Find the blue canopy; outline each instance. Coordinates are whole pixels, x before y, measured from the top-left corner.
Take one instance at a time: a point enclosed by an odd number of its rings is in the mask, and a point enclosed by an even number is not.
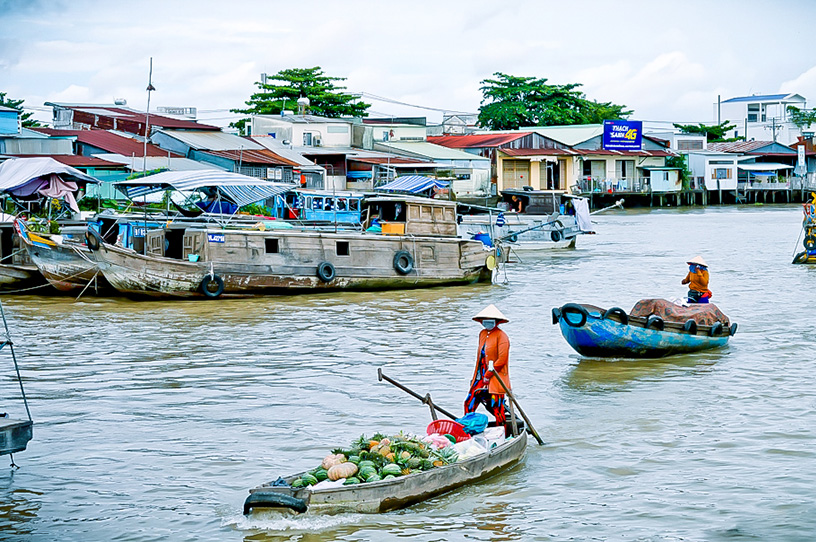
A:
[[[417,175],[399,177],[393,181],[374,189],[377,191],[386,192],[406,192],[415,194],[424,192],[434,188],[440,189],[449,187],[451,182]]]

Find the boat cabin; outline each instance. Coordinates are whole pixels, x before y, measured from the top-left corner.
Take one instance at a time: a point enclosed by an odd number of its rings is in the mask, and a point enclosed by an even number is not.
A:
[[[457,236],[456,207],[456,202],[424,198],[401,196],[379,196],[365,199],[363,203],[362,217],[364,230],[369,232],[375,220],[380,225],[383,234],[429,236]]]
[[[307,221],[350,224],[360,224],[363,195],[350,192],[308,192],[302,191],[297,193],[293,207],[298,211],[296,218]]]
[[[575,214],[569,210],[573,207],[569,201],[575,197],[560,190],[521,190],[509,189],[501,191],[501,200],[498,206],[504,210],[536,215],[550,215],[555,213],[566,214]]]

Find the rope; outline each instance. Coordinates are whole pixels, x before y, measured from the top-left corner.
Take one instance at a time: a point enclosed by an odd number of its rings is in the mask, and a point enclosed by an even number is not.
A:
[[[78,301],[87,289],[91,284],[93,282],[94,284],[100,271],[97,267],[97,270],[94,275],[88,282],[88,283],[82,290],[75,300],[76,301]],[[98,294],[98,290],[95,286],[95,290]]]
[[[18,364],[11,339],[2,303],[0,301],[0,315],[2,315],[6,338],[6,343],[9,347],[11,351],[16,373],[24,403],[29,422],[33,421],[32,420],[20,373]]]
[[[17,254],[25,251],[25,248],[21,248],[14,251],[10,254],[0,259],[0,263],[1,262],[7,259],[11,258]]]

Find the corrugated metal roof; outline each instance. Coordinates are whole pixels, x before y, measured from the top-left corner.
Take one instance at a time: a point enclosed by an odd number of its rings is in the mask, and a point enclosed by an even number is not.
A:
[[[215,188],[222,194],[239,206],[251,204],[296,189],[295,184],[270,182],[236,173],[211,170],[205,171],[175,171],[159,173],[138,179],[129,180],[115,183],[116,187],[122,190],[132,199],[155,192],[171,189],[181,191],[189,191],[207,187]]]
[[[489,159],[480,156],[444,146],[424,141],[408,142],[396,141],[376,142],[375,147],[392,150],[400,154],[409,154],[420,158],[424,158],[432,160],[463,160],[488,161]]]
[[[348,160],[362,163],[380,165],[389,165],[394,168],[405,167],[431,168],[448,167],[447,165],[428,162],[418,161],[414,159],[391,157],[384,157],[362,156],[358,157],[349,155]]]
[[[170,158],[154,156],[154,157],[148,156],[145,161],[141,156],[137,157],[126,156],[118,154],[98,154],[93,157],[116,164],[124,165],[133,171],[146,171],[143,162],[146,162],[146,170],[152,170],[166,168],[172,171],[207,170],[212,170],[223,171],[223,169],[211,164],[200,162],[185,158],[175,157]]]
[[[216,151],[212,150],[204,151],[208,154],[219,156],[236,161],[241,161],[245,163],[276,165],[298,166],[299,164],[284,158],[265,148],[258,150],[236,150]]]
[[[479,134],[456,135],[436,136],[428,137],[428,142],[451,148],[483,148],[498,147],[526,136],[531,132],[516,132],[514,133],[501,133]]]
[[[788,147],[773,141],[737,141],[733,142],[717,142],[708,144],[708,149],[719,152],[736,153],[750,153],[762,148],[772,146],[777,146]],[[777,152],[773,153],[761,153],[764,154],[788,154],[786,150],[781,153]],[[796,154],[795,149],[790,149],[790,155]]]
[[[677,154],[669,150],[651,150],[625,151],[598,149],[501,149],[502,153],[508,156],[516,157],[539,156],[591,156],[596,155],[617,156],[667,157],[676,155]]]
[[[539,127],[525,127],[521,129],[531,131],[548,138],[569,146],[573,146],[584,142],[603,134],[603,125],[599,124],[589,124],[587,125],[553,126]]]
[[[302,166],[309,166],[314,165],[314,162],[306,158],[300,153],[288,146],[283,145],[280,141],[269,136],[253,136],[252,140],[278,155],[292,162]]]
[[[117,164],[92,156],[70,155],[3,155],[12,158],[37,158],[48,157],[53,159],[62,164],[73,167],[95,167],[114,168],[121,167],[121,164]]]
[[[216,151],[235,150],[259,150],[265,148],[251,139],[219,131],[175,130],[161,130],[161,133],[178,140],[192,148],[198,150]]]
[[[795,94],[771,94],[769,95],[756,95],[748,96],[736,97],[722,101],[721,103],[751,102],[768,101],[778,101],[783,99],[789,96],[795,96]]]
[[[61,107],[87,114],[102,116],[131,121],[144,124],[148,121],[146,113],[128,108],[129,107],[86,104],[76,104],[53,102],[45,102],[46,106],[54,106]],[[192,120],[177,119],[155,114],[150,112],[149,119],[150,126],[157,126],[165,128],[170,128],[194,130],[215,130],[220,131],[220,127],[199,123]]]
[[[144,142],[105,130],[96,129],[88,130],[65,130],[49,128],[35,128],[35,130],[53,137],[76,137],[78,142],[95,147],[112,154],[143,156],[145,151]],[[147,148],[147,156],[168,156],[168,151],[163,150],[155,145],[148,143]],[[182,156],[175,153],[169,153],[173,158]]]

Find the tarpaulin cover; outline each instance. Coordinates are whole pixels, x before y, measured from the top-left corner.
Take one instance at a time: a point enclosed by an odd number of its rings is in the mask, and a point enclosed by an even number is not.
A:
[[[63,179],[76,182],[91,183],[98,183],[99,181],[72,167],[64,165],[50,157],[40,157],[36,158],[24,158],[10,159],[0,164],[0,191],[8,191],[21,186],[35,179],[42,177],[48,178],[52,174],[60,175]]]
[[[449,187],[449,182],[423,176],[416,175],[399,177],[393,181],[374,189],[377,191],[386,192],[397,192],[420,193],[433,188],[441,189]]]
[[[123,181],[113,184],[124,192],[131,200],[152,193],[167,190],[190,191],[205,188],[214,188],[229,200],[240,206],[255,203],[295,189],[296,185],[287,183],[276,183],[231,172],[212,170],[196,170],[192,171],[171,171],[159,173],[142,178]]]
[[[646,318],[653,314],[659,316],[666,322],[671,322],[683,324],[690,319],[694,320],[698,325],[710,326],[717,322],[721,322],[726,327],[730,325],[729,319],[715,304],[692,304],[688,306],[681,306],[664,299],[644,299],[637,302],[629,316]]]

